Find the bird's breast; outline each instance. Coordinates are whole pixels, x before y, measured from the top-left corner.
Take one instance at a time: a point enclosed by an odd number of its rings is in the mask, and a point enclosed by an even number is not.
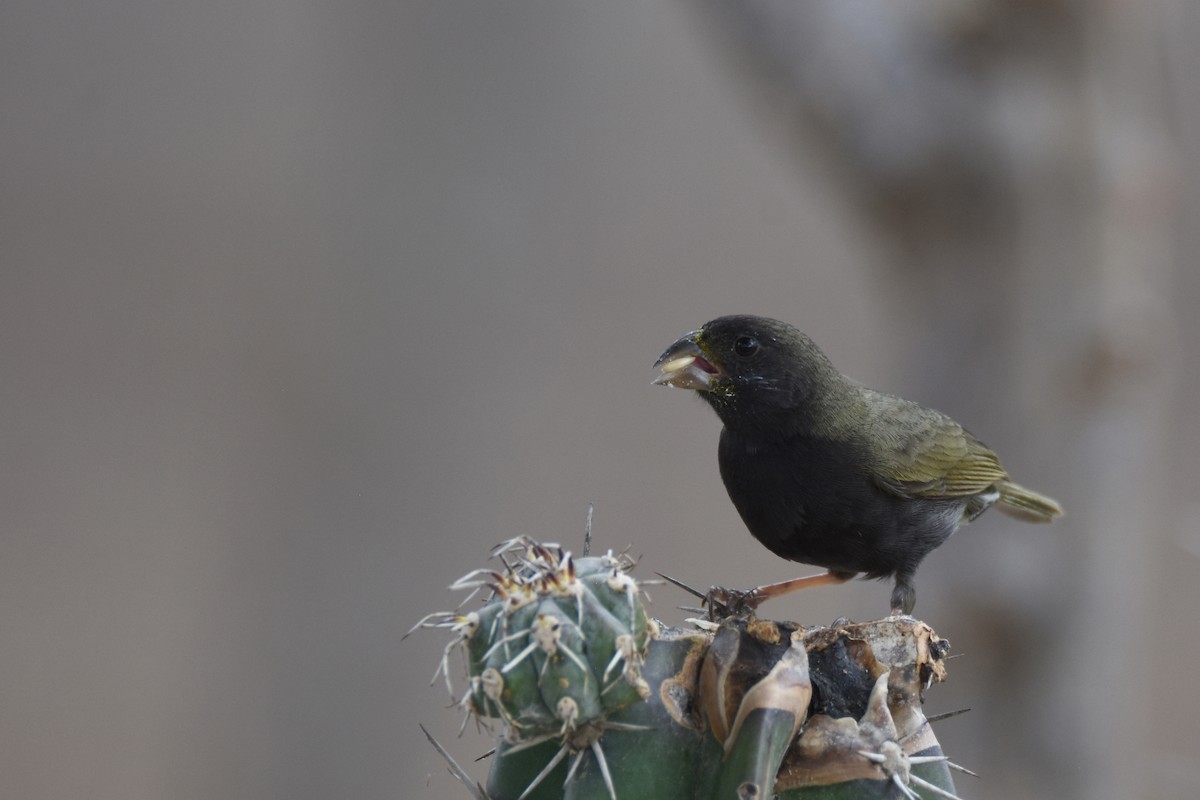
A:
[[[719,458],[722,479],[733,502],[754,534],[770,546],[770,540],[794,538],[796,529],[818,524],[852,524],[861,516],[860,511],[875,499],[875,492],[865,468],[866,460],[853,443],[798,436],[776,441],[748,439],[727,433],[722,436]]]
[[[870,460],[857,443],[799,435],[773,441],[741,437],[726,430],[722,435],[719,451],[720,474],[731,499],[751,534],[770,550],[784,558],[846,571],[885,574],[895,569],[893,547],[908,526],[910,507],[880,490],[869,473]]]

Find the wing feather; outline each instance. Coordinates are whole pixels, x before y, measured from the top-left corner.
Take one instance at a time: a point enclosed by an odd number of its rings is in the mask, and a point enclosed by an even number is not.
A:
[[[985,492],[1008,476],[994,452],[946,415],[893,396],[871,391],[872,425],[876,441],[884,446],[877,448],[876,478],[880,486],[896,495],[911,498],[947,499],[967,497]]]

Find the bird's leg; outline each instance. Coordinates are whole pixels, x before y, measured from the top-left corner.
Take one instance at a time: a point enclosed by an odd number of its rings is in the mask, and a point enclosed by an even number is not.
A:
[[[824,573],[778,582],[757,587],[749,592],[761,603],[767,599],[784,595],[802,589],[820,586],[841,584],[853,578],[858,573],[852,572],[831,570]]]
[[[784,595],[802,589],[819,586],[842,584],[852,578],[858,573],[852,572],[831,570],[823,573],[760,586],[750,590],[734,590],[717,587],[711,588],[705,599],[710,608],[710,615],[720,606],[728,613],[736,613],[746,610],[753,610],[768,599]]]
[[[912,582],[912,575],[897,573],[894,588],[891,598],[891,616],[905,616],[910,615],[915,605],[916,592]]]

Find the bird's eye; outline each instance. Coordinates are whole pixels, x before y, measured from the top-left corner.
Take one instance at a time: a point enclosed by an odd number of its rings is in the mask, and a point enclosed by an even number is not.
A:
[[[748,336],[742,336],[737,339],[734,344],[734,350],[737,355],[741,357],[748,357],[754,354],[759,348],[759,342],[754,337]]]

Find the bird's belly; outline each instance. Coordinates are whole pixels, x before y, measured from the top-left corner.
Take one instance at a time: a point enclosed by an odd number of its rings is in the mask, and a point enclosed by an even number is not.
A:
[[[900,498],[880,490],[849,446],[842,443],[789,443],[787,449],[741,448],[733,451],[723,440],[720,461],[722,477],[732,501],[753,536],[779,557],[836,570],[884,577],[917,562],[954,532],[963,513],[961,504]]]

